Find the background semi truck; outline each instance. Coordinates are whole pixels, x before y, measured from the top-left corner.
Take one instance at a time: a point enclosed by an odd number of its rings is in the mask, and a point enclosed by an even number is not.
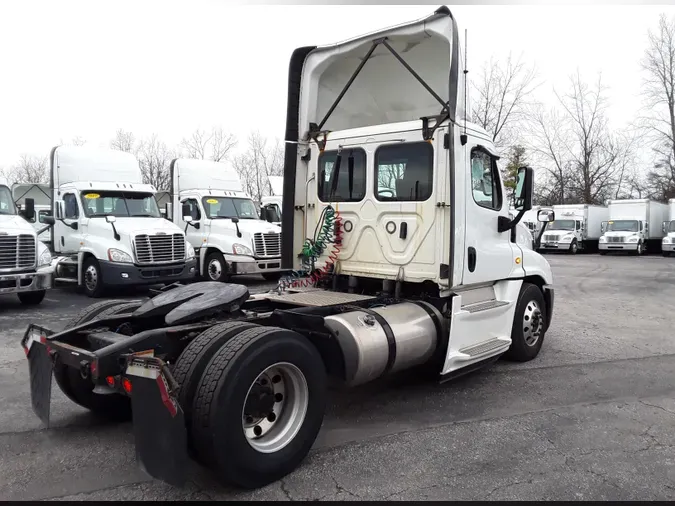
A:
[[[675,199],[670,199],[668,203],[668,215],[667,220],[662,225],[662,231],[665,236],[662,240],[662,250],[663,256],[671,256],[675,251]]]
[[[547,225],[547,231],[543,236],[539,247],[542,251],[553,250],[560,250],[575,254],[580,250],[593,251],[597,249],[599,240],[602,234],[602,223],[607,221],[609,217],[609,207],[583,204],[577,205],[554,205],[555,221]]]
[[[50,156],[52,201],[54,209],[55,223],[51,230],[53,250],[59,255],[55,268],[57,281],[76,283],[91,297],[101,296],[106,288],[112,286],[151,285],[194,279],[196,262],[193,247],[187,243],[183,230],[161,217],[154,195],[156,188],[143,182],[138,162],[134,155],[117,150],[59,146],[53,149]]]
[[[249,196],[244,192],[240,178],[234,169],[225,163],[205,160],[180,158],[172,161],[170,167],[172,186],[171,191],[173,206],[178,212],[172,212],[173,221],[184,230],[198,257],[198,269],[203,278],[215,281],[225,281],[235,274],[261,274],[266,280],[278,280],[281,274],[281,228],[277,225],[261,220],[255,205]]]
[[[12,187],[12,192],[15,204],[19,210],[24,209],[27,199],[33,199],[34,205],[34,214],[32,219],[28,220],[33,226],[38,233],[38,239],[44,243],[51,249],[51,235],[49,231],[49,226],[54,223],[51,220],[45,221],[46,216],[52,216],[52,211],[50,185],[45,183],[15,183]]]
[[[43,300],[47,290],[51,288],[53,279],[52,257],[46,245],[37,239],[37,232],[30,223],[35,214],[34,203],[31,198],[26,199],[20,213],[16,208],[11,190],[6,179],[0,176],[0,295],[11,294],[16,294],[22,304],[39,304]]]
[[[284,477],[305,459],[321,427],[327,402],[329,377],[348,388],[408,369],[444,382],[505,357],[518,361],[532,361],[540,351],[552,319],[554,296],[550,266],[540,254],[517,243],[515,227],[532,202],[534,171],[524,166],[518,170],[515,219],[511,216],[490,133],[465,120],[463,71],[456,20],[445,6],[428,17],[330,46],[307,46],[294,50],[289,67],[281,256],[284,268],[293,270],[269,293],[251,295],[245,285],[207,281],[174,288],[145,302],[109,301],[92,306],[61,332],[30,324],[22,340],[31,370],[31,396],[35,413],[48,425],[52,371],[59,387],[74,401],[96,412],[132,416],[137,458],[150,475],[176,485],[184,483],[188,456],[213,469],[222,481],[246,488],[260,487]],[[553,220],[553,213],[541,212],[540,220]]]
[[[605,254],[610,251],[628,251],[640,255],[648,251],[656,252],[660,250],[661,245],[664,234],[662,224],[667,218],[668,208],[667,204],[645,199],[629,199],[625,200],[613,200],[609,202],[609,220],[601,225],[603,232],[599,242],[600,254]]]
[[[282,217],[283,197],[283,176],[270,176],[268,177],[271,189],[271,195],[262,197],[261,202],[261,215],[263,214],[268,221],[280,225]]]

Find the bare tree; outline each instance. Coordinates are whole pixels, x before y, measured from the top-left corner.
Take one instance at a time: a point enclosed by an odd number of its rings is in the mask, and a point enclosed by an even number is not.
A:
[[[228,154],[237,144],[236,137],[232,134],[227,133],[220,127],[213,127],[210,132],[199,129],[195,130],[189,138],[184,138],[181,143],[181,147],[185,150],[190,158],[205,159],[216,161],[222,161],[226,159]]]
[[[642,90],[646,114],[642,119],[642,124],[648,133],[655,157],[655,163],[647,178],[652,186],[652,194],[658,198],[667,199],[675,196],[675,20],[669,20],[665,14],[661,14],[657,30],[648,32],[648,45],[641,63],[646,75]]]
[[[139,147],[136,144],[136,138],[132,132],[128,132],[122,129],[117,129],[115,137],[110,143],[110,147],[113,149],[122,151],[130,153],[135,153]]]
[[[472,109],[472,120],[487,130],[493,137],[493,142],[501,148],[511,145],[518,142],[517,130],[514,126],[525,119],[527,106],[532,93],[538,86],[536,67],[525,65],[521,57],[515,61],[510,54],[504,63],[492,59],[484,65],[477,81],[473,86],[476,90],[478,99]]]
[[[147,139],[140,142],[136,156],[138,158],[143,180],[147,184],[151,184],[159,191],[166,191],[170,189],[170,178],[169,167],[171,160],[176,156],[166,145],[163,141],[159,140],[157,135],[153,134]]]
[[[20,158],[19,163],[17,164],[8,171],[13,182],[30,183],[45,183],[49,181],[48,168],[48,158],[23,154]]]
[[[233,165],[242,180],[245,189],[254,200],[260,201],[263,196],[271,194],[272,190],[268,176],[283,175],[283,164],[284,154],[281,143],[277,140],[272,144],[257,131],[249,135],[247,150],[233,159]]]
[[[79,146],[83,146],[87,141],[83,138],[79,136],[75,136],[77,137],[73,137],[69,143],[64,142],[61,138],[59,144],[62,145]]]

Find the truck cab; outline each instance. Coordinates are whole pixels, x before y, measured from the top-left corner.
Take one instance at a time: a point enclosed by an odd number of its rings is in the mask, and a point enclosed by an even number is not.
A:
[[[279,225],[281,224],[283,200],[283,176],[269,176],[269,183],[272,190],[271,195],[262,197],[260,202],[261,212],[261,216],[264,215],[265,219],[270,222]]]
[[[138,162],[132,154],[114,150],[58,146],[51,151],[51,174],[55,223],[51,231],[53,248],[59,259],[55,266],[57,280],[77,284],[91,297],[101,296],[107,286],[132,286],[170,283],[194,279],[196,261],[193,247],[187,242],[183,230],[161,217],[154,195],[156,191],[152,185],[144,184]]]
[[[600,255],[612,251],[625,251],[639,255],[644,254],[648,249],[657,250],[662,246],[662,239],[664,235],[663,224],[667,217],[668,208],[665,204],[647,199],[628,199],[624,200],[610,200],[609,205],[609,220],[601,224],[602,235],[599,240]]]
[[[12,187],[12,192],[15,204],[20,211],[25,207],[27,198],[33,199],[35,212],[32,219],[28,220],[33,226],[38,234],[38,239],[51,248],[51,239],[49,231],[51,220],[45,221],[47,216],[52,216],[52,210],[50,189],[50,185],[45,183],[15,183]]]
[[[664,235],[661,248],[663,256],[667,257],[675,253],[675,199],[669,199],[668,204],[668,219],[662,225],[662,231]]]
[[[24,202],[23,209],[19,212],[15,205],[12,192],[6,179],[0,176],[0,295],[16,293],[21,303],[31,305],[38,304],[43,300],[47,290],[52,287],[53,270],[51,266],[52,258],[47,246],[38,240],[36,231],[30,222],[35,216],[34,201],[28,197]]]
[[[247,274],[259,274],[268,280],[277,280],[281,274],[281,228],[276,224],[261,220],[254,202],[244,191],[240,178],[234,169],[225,163],[182,158],[173,160],[170,167],[172,186],[172,207],[180,212],[167,212],[176,224],[184,230],[198,257],[198,270],[202,277],[214,281],[227,281],[232,275]]]

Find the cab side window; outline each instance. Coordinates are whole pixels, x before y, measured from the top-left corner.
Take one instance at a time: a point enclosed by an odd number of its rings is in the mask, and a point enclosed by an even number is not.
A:
[[[502,206],[502,199],[500,182],[496,158],[480,148],[474,148],[471,153],[470,172],[471,170],[471,183],[473,198],[477,205],[490,209],[496,210],[500,210]]]
[[[65,219],[79,219],[79,211],[78,206],[77,199],[75,195],[71,193],[63,195]]]
[[[201,212],[199,208],[198,201],[195,199],[190,198],[183,201],[182,204],[187,203],[190,208],[190,215],[193,221],[199,221],[201,218]]]

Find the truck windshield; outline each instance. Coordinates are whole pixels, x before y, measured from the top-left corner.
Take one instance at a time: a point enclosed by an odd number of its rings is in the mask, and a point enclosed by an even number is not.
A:
[[[610,231],[638,232],[638,222],[635,220],[614,220],[608,222],[608,226],[607,230]]]
[[[202,202],[208,219],[224,219],[228,218],[251,219],[260,219],[255,206],[251,199],[243,198],[222,197],[210,196],[202,198]]]
[[[119,217],[150,217],[157,218],[161,217],[154,195],[152,193],[136,192],[108,191],[99,191],[89,190],[82,192],[82,200],[84,211],[86,216],[91,218],[98,217],[104,217],[108,215]]]
[[[549,224],[547,228],[550,230],[564,230],[575,231],[575,220],[555,220]]]
[[[11,192],[9,188],[5,186],[0,186],[0,215],[16,215],[16,209],[13,201]]]

